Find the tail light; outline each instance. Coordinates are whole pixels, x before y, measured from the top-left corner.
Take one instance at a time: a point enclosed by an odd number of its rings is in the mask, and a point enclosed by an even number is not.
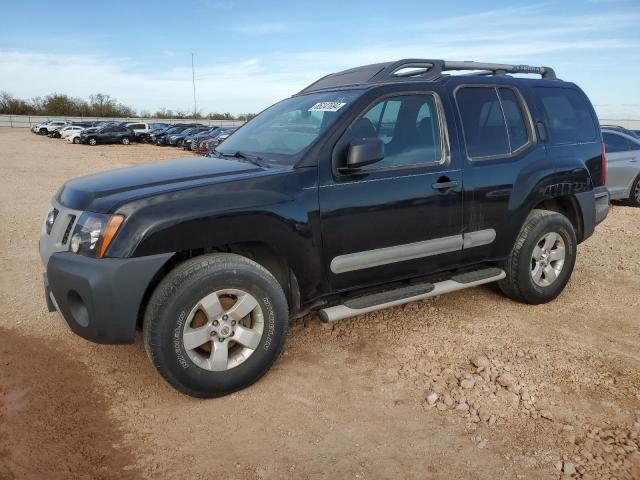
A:
[[[606,155],[606,151],[604,142],[603,141],[601,148],[601,157],[602,185],[605,186],[606,184],[606,174],[607,166]]]

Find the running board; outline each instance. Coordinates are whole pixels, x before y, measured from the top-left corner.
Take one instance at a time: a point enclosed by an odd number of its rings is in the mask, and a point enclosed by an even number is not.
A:
[[[451,279],[439,282],[418,284],[348,300],[344,304],[326,308],[319,310],[319,315],[322,322],[326,323],[333,322],[355,316],[396,306],[480,285],[497,281],[505,278],[506,274],[501,268],[488,268],[454,275]]]

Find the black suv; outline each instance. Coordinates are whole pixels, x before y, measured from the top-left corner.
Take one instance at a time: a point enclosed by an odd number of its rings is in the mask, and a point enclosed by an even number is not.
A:
[[[120,143],[127,145],[132,141],[136,134],[130,129],[126,127],[118,125],[106,125],[95,129],[89,129],[82,131],[79,137],[80,143],[92,145],[93,146],[97,144]]]
[[[211,157],[148,164],[69,180],[57,193],[41,234],[40,253],[46,267],[45,286],[49,310],[58,310],[75,333],[97,343],[131,343],[140,326],[151,362],[166,381],[185,394],[201,397],[222,395],[252,384],[269,369],[283,346],[290,319],[317,310],[322,321],[328,322],[495,281],[508,297],[531,305],[550,301],[562,292],[573,270],[577,247],[607,215],[606,164],[598,120],[588,99],[576,85],[556,79],[552,68],[435,60],[404,60],[360,67],[327,76],[262,112],[214,150]],[[509,74],[537,74],[543,78],[515,78]]]

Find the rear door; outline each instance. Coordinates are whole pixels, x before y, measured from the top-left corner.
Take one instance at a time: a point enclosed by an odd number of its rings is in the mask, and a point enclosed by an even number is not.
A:
[[[459,79],[460,84],[452,87],[463,141],[465,200],[464,220],[465,228],[464,263],[471,264],[504,257],[510,249],[530,206],[526,204],[533,190],[541,190],[554,181],[554,168],[551,160],[547,155],[544,145],[536,141],[531,113],[522,89],[513,85],[472,83]]]
[[[349,127],[335,148],[333,167],[321,172],[319,195],[323,245],[323,261],[328,280],[334,290],[343,290],[425,275],[454,265],[459,259],[462,243],[462,175],[458,166],[452,164],[445,120],[439,93],[435,91],[407,94],[396,93],[379,98],[369,105]],[[341,174],[337,168],[345,164],[349,143],[353,138],[380,138],[385,143],[385,158],[379,162],[363,167],[358,174]]]

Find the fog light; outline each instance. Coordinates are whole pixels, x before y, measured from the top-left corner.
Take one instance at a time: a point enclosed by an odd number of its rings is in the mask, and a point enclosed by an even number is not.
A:
[[[81,238],[80,234],[77,233],[72,236],[70,243],[70,247],[72,252],[74,253],[78,253],[81,243]]]

